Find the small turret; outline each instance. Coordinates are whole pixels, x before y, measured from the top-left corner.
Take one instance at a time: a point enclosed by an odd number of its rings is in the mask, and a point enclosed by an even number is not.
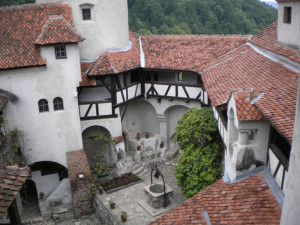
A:
[[[127,0],[36,0],[36,4],[43,3],[67,3],[71,6],[73,19],[75,28],[80,34],[86,38],[85,42],[80,43],[80,55],[81,59],[94,59],[100,56],[101,53],[107,49],[122,48],[126,47],[129,43],[128,11]]]
[[[300,50],[300,0],[277,0],[278,4],[278,42],[287,46],[291,48]]]

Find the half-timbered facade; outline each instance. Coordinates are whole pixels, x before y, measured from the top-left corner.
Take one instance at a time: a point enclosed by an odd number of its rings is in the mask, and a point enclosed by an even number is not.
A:
[[[33,179],[37,184],[37,192],[43,191],[49,196],[65,177],[68,165],[66,154],[83,148],[90,158],[97,147],[87,140],[90,133],[106,131],[117,143],[117,150],[106,149],[103,164],[114,164],[129,156],[136,162],[162,158],[169,152],[178,149],[174,141],[175,130],[178,119],[191,107],[212,107],[224,145],[224,174],[234,181],[236,177],[252,170],[261,165],[267,166],[281,189],[285,191],[285,181],[288,171],[295,113],[300,58],[295,47],[295,40],[291,43],[282,37],[278,42],[276,33],[287,29],[280,20],[254,36],[230,35],[140,35],[128,31],[127,2],[118,0],[99,2],[78,0],[74,1],[38,0],[37,3],[50,3],[24,6],[6,7],[0,9],[0,28],[5,31],[0,33],[0,97],[11,93],[17,96],[18,101],[8,101],[2,112],[7,122],[7,129],[17,128],[24,131],[25,139],[22,151],[29,163],[33,164]],[[106,24],[102,24],[103,15],[97,9],[119,8],[105,18]],[[142,136],[149,135],[149,139],[136,140],[137,133]],[[40,180],[53,182],[51,186],[40,185]],[[136,145],[141,145],[141,151],[137,154]],[[10,20],[10,18],[24,18],[28,20]],[[164,148],[159,148],[159,143],[164,143]]]

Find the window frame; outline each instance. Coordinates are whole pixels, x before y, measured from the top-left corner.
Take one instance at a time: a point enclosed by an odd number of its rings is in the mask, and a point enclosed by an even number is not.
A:
[[[47,100],[45,99],[40,99],[38,102],[39,113],[48,112],[49,112],[49,104]]]
[[[57,97],[53,99],[53,105],[54,111],[59,111],[64,110],[64,106],[63,99],[61,97]],[[58,101],[60,102],[55,102]]]
[[[54,47],[55,53],[56,60],[57,59],[66,59],[67,57],[67,52],[66,45],[58,45]],[[61,54],[61,52],[64,52],[64,55],[62,56],[63,55],[58,55],[58,52]],[[61,48],[64,48],[64,51],[61,51]]]
[[[178,72],[177,75],[177,81],[179,82],[183,82],[183,72]]]
[[[287,24],[291,24],[292,18],[292,7],[290,6],[285,6],[283,12],[283,23]]]
[[[91,7],[83,7],[81,8],[82,16],[82,20],[85,21],[91,21],[92,19],[92,12]],[[84,12],[84,11],[88,12],[86,15]]]

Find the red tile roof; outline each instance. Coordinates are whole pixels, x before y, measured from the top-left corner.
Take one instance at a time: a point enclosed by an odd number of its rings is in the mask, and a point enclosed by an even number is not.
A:
[[[50,16],[42,28],[42,31],[35,42],[35,44],[42,45],[54,44],[61,43],[76,43],[85,40],[74,28],[74,27],[61,16]]]
[[[128,50],[127,51],[111,52],[109,51],[105,52],[101,55],[93,66],[88,74],[90,76],[98,75],[115,74],[135,69],[141,67],[140,59],[140,55],[139,38],[137,34],[131,32],[130,35],[130,39],[132,43],[132,47]]]
[[[233,93],[233,96],[235,101],[237,117],[238,121],[248,121],[261,120],[263,119],[263,115],[261,113],[257,108],[255,105],[250,103],[254,97],[260,96],[259,95],[259,93],[251,92],[247,91],[243,91],[241,92],[237,92]]]
[[[95,63],[92,62],[81,62],[81,72],[82,82],[81,80],[80,85],[81,87],[86,86],[95,86],[96,84],[96,83],[95,79],[91,78],[88,77],[86,73],[90,67]]]
[[[12,202],[15,198],[19,191],[29,175],[30,171],[28,167],[23,168],[19,168],[16,164],[15,166],[8,166],[4,169],[0,170],[0,218],[4,217],[3,216],[7,211]]]
[[[194,71],[196,68],[205,63],[243,44],[248,40],[249,36],[217,36],[209,35],[211,36],[193,35],[152,35],[150,36],[142,36],[143,49],[145,56],[145,67],[155,69],[185,70]]]
[[[244,46],[214,60],[214,66],[211,66],[206,69],[203,69],[202,76],[203,83],[212,103],[216,107],[226,104],[232,90],[244,90],[252,88],[257,91],[265,94],[255,105],[271,122],[288,140],[292,140],[296,103],[296,99],[298,80],[298,74],[281,64],[272,61],[257,53],[248,46]]]
[[[226,224],[230,225],[235,224],[268,224],[272,225],[280,223],[281,209],[269,187],[260,172],[247,178],[236,183],[224,183],[222,179],[221,179],[203,191],[197,194],[179,206],[169,212],[150,224],[153,225],[187,224],[207,224],[202,211],[206,209],[212,224]]]
[[[4,96],[0,95],[0,112],[2,110],[8,101],[8,99]]]
[[[264,49],[285,57],[286,58],[295,62],[300,63],[300,57],[297,51],[285,47],[277,43],[277,22],[275,22],[268,27],[255,35],[251,38],[250,42]]]
[[[44,25],[50,16],[59,15],[63,17],[72,26],[73,26],[71,10],[70,6],[66,4],[36,4],[32,5],[26,5],[0,8],[0,25],[1,29],[0,36],[0,70],[5,69],[21,67],[38,66],[46,65],[45,59],[42,59],[40,52],[40,47],[35,44],[37,37],[41,34],[43,25]]]

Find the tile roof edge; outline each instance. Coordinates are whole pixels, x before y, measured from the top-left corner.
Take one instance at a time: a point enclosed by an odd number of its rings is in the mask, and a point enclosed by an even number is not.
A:
[[[262,172],[262,174],[270,189],[276,199],[278,203],[281,208],[282,209],[284,201],[284,194],[283,192],[278,185],[274,178],[266,166],[265,168]]]
[[[249,177],[253,175],[261,172],[265,170],[266,169],[268,168],[264,165],[259,167],[258,167],[253,170],[250,171],[236,177],[237,178],[229,181],[233,184],[236,183],[237,183],[243,180],[248,178]]]
[[[285,57],[277,54],[273,52],[262,48],[256,45],[251,42],[247,42],[247,45],[251,47],[254,51],[263,56],[274,62],[280,63],[284,65],[286,67],[298,73],[300,72],[300,64],[297,63],[288,59]]]

